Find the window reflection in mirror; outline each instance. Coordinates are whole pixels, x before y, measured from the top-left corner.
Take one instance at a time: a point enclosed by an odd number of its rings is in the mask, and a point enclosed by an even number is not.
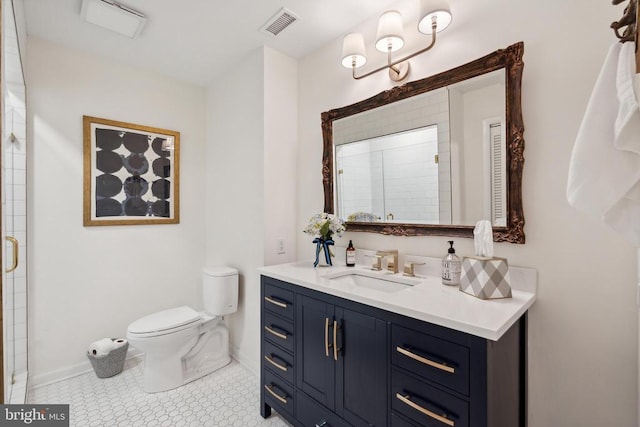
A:
[[[431,125],[426,127],[336,146],[337,183],[337,204],[339,216],[348,221],[379,221],[383,218],[387,222],[440,224],[443,216],[450,224],[451,212],[450,200],[440,204],[438,186],[440,182],[448,182],[449,166],[439,168],[438,143],[438,125]]]

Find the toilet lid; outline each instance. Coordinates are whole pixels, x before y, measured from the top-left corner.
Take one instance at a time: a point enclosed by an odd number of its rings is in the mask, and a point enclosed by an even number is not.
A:
[[[128,333],[140,334],[144,334],[152,332],[159,332],[172,329],[202,320],[202,314],[186,306],[179,307],[158,312],[141,318],[131,323],[128,328]]]

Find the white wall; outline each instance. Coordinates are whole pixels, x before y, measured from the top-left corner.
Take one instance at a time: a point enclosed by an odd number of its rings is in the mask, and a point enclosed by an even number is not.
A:
[[[265,266],[293,261],[296,257],[297,232],[295,212],[296,200],[298,137],[297,139],[298,105],[297,101],[298,79],[297,61],[275,50],[264,47],[264,141],[265,150],[264,156],[265,232],[264,252],[265,256]],[[277,254],[277,239],[284,239],[285,253]]]
[[[264,53],[260,48],[234,67],[234,71],[207,88],[207,121],[206,178],[207,196],[205,201],[207,209],[206,230],[207,251],[206,260],[208,265],[227,265],[238,269],[240,274],[240,291],[238,311],[228,317],[232,350],[239,357],[245,354],[259,353],[259,337],[253,332],[259,328],[251,314],[256,312],[259,320],[259,280],[255,269],[263,265],[264,227],[264,199],[262,179],[264,171],[263,159],[264,109],[262,101],[264,89],[263,73]],[[257,363],[259,356],[253,361],[250,356],[242,359],[247,364]]]
[[[203,88],[118,64],[34,38],[29,38],[27,69],[29,156],[28,201],[30,262],[29,271],[29,336],[31,381],[36,384],[89,366],[85,353],[90,342],[103,337],[124,337],[129,322],[152,312],[184,304],[200,307],[200,277],[205,251],[205,214],[206,198],[204,182],[205,97]],[[181,168],[180,172],[181,214],[180,225],[162,225],[82,227],[83,140],[82,115],[88,115],[179,131],[181,135]]]
[[[206,260],[209,265],[229,265],[240,271],[240,298],[238,312],[228,316],[232,353],[255,373],[259,372],[260,331],[260,283],[257,268],[267,264],[291,261],[295,256],[296,128],[296,62],[270,48],[259,48],[234,67],[234,72],[207,87],[207,145],[206,156],[207,214],[206,229],[207,249]],[[284,237],[287,254],[276,254],[276,241]]]
[[[615,39],[608,25],[622,15],[622,9],[607,2],[578,0],[530,2],[503,0],[472,1],[451,0],[453,21],[432,50],[412,60],[412,80],[422,78],[464,63],[521,40],[525,42],[523,86],[522,90],[526,148],[523,187],[527,241],[525,245],[495,244],[495,254],[508,258],[511,264],[537,268],[539,276],[539,298],[529,313],[528,409],[529,427],[570,426],[637,426],[637,352],[638,328],[635,292],[635,250],[620,236],[569,207],[565,196],[569,159],[574,140],[591,91],[608,47]],[[302,229],[311,215],[323,209],[321,162],[322,148],[320,113],[364,99],[393,86],[384,72],[355,82],[339,62],[341,40],[336,40],[299,62],[299,85],[298,228]],[[343,245],[351,238],[356,247],[376,249],[398,248],[402,254],[445,255],[447,237],[391,237],[366,233],[346,233],[339,243]],[[364,22],[360,28],[368,41],[369,71],[387,58],[371,49],[377,18]],[[425,37],[415,34],[415,21],[405,26],[405,35],[409,41],[406,52],[413,52],[419,39],[426,43]],[[298,258],[309,259],[314,249],[303,233],[298,233]],[[457,252],[462,255],[473,253],[472,239],[456,239]],[[406,15],[417,14],[416,2],[402,0],[397,7]]]

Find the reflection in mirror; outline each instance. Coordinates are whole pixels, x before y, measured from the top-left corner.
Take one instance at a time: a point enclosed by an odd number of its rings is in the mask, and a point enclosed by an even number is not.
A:
[[[451,194],[453,218],[453,224],[472,225],[483,219],[491,220],[493,226],[506,226],[506,148],[503,133],[505,118],[505,87],[504,70],[498,70],[448,86],[450,104],[449,111],[451,131],[449,144],[451,155],[451,177],[452,185]]]
[[[347,222],[349,231],[368,231],[399,235],[426,235],[430,234],[472,237],[473,226],[479,219],[490,219],[494,227],[494,240],[524,243],[524,218],[521,202],[521,183],[524,141],[520,104],[520,87],[523,44],[519,43],[455,69],[421,80],[400,86],[353,105],[322,113],[324,139],[323,176],[325,191],[325,212],[335,212]]]
[[[362,221],[368,213],[373,221],[427,224],[451,223],[451,196],[439,200],[439,193],[450,193],[450,169],[448,165],[448,154],[440,160],[439,153],[448,153],[449,129],[448,98],[446,90],[442,89],[424,94],[348,117],[334,122],[333,137],[336,153],[337,178],[336,182],[337,200],[337,212],[341,218],[350,221]],[[439,183],[446,187],[440,190]]]
[[[417,129],[336,146],[337,179],[336,183],[338,214],[340,218],[350,221],[380,221],[383,217],[386,222],[408,222],[438,224],[440,216],[438,194],[438,164],[437,159],[438,129],[437,124]]]

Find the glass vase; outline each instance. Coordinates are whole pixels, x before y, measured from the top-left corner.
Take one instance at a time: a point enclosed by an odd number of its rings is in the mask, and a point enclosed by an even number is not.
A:
[[[330,248],[330,246],[334,245],[334,241],[330,238],[327,239],[318,237],[312,241],[316,244],[316,255],[314,263],[314,267],[322,266],[332,266],[332,254]]]

